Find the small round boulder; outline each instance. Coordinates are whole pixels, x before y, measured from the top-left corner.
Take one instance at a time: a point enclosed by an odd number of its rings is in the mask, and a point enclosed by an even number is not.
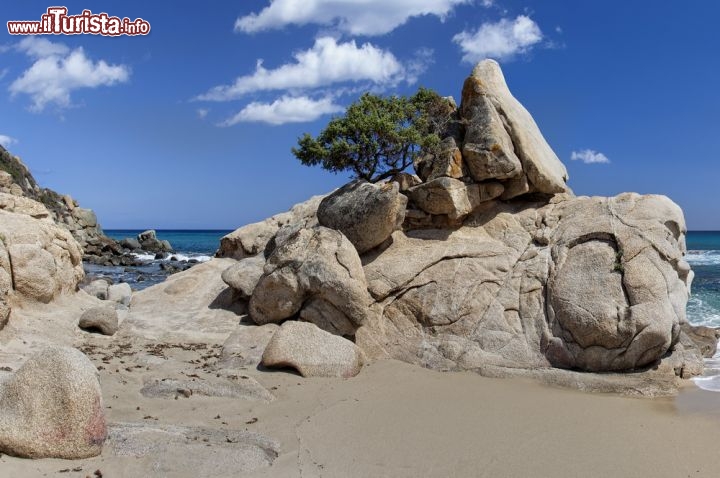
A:
[[[108,307],[97,307],[86,310],[81,316],[78,324],[80,328],[89,332],[98,332],[104,335],[114,335],[118,329],[118,316],[116,310]]]
[[[52,346],[29,358],[18,371],[0,387],[0,452],[23,458],[46,458],[79,459],[100,455],[107,433],[102,396],[96,368],[84,354],[73,348]]]

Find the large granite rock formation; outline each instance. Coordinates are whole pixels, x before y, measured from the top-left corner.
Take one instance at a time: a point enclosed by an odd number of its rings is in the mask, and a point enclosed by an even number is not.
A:
[[[78,244],[68,231],[59,227],[48,218],[39,219],[23,213],[0,210],[0,328],[4,326],[9,316],[11,304],[21,304],[25,301],[48,303],[61,294],[74,292],[84,276],[82,265],[82,253]],[[27,203],[33,200],[25,199]]]
[[[680,209],[665,197],[626,194],[613,198],[583,198],[557,197],[551,204],[533,203],[496,204],[490,211],[477,211],[466,222],[466,226],[454,231],[426,230],[395,234],[393,244],[381,254],[366,261],[365,271],[371,294],[383,308],[383,318],[368,324],[357,332],[357,343],[373,356],[389,356],[435,368],[472,369],[488,366],[518,368],[557,367],[602,372],[636,370],[657,362],[677,343],[685,314],[689,268],[684,261],[684,223]]]
[[[403,227],[386,240],[392,218],[400,217],[396,200],[376,201],[372,194],[359,193],[357,183],[337,190],[319,204],[317,198],[264,222],[244,227],[225,238],[218,255],[240,259],[255,254],[252,280],[242,281],[230,277],[251,263],[228,270],[225,281],[242,292],[237,297],[249,299],[251,318],[259,324],[297,319],[315,323],[321,329],[353,339],[368,358],[393,358],[435,369],[473,370],[490,375],[530,375],[585,389],[655,394],[677,375],[684,378],[702,372],[702,353],[711,353],[706,333],[693,331],[684,316],[693,274],[684,259],[686,227],[681,209],[666,197],[628,193],[611,198],[575,197],[566,184],[568,174],[525,108],[511,95],[498,64],[490,60],[479,63],[464,84],[461,106],[449,113],[440,148],[415,162],[418,178],[401,174],[394,189],[409,197]],[[259,269],[263,249],[267,260],[261,275]],[[608,372],[643,372],[619,377]],[[375,231],[364,230],[381,218]],[[378,235],[371,242],[363,239],[372,232]]]

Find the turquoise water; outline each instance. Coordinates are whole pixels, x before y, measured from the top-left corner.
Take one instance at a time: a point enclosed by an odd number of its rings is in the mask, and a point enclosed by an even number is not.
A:
[[[231,231],[227,230],[156,230],[157,236],[160,240],[169,240],[175,251],[162,259],[155,260],[155,254],[147,253],[135,254],[137,258],[143,261],[143,265],[130,267],[118,266],[101,266],[88,263],[83,264],[88,277],[107,277],[116,282],[127,282],[135,290],[140,290],[161,282],[167,278],[169,272],[163,269],[170,265],[181,270],[192,265],[191,263],[204,262],[211,259],[219,247],[220,239]],[[105,234],[114,239],[135,238],[144,230],[104,230]]]
[[[716,327],[720,327],[720,231],[694,231],[688,233],[687,242],[688,253],[686,259],[696,274],[692,284],[692,294],[687,308],[688,320],[695,325],[704,325]]]
[[[220,238],[233,231],[229,230],[156,230],[157,237],[161,240],[168,240],[176,252],[181,256],[186,256],[190,258],[203,258],[212,256],[219,247]],[[105,230],[104,232],[107,236],[117,240],[125,238],[135,238],[144,230]]]

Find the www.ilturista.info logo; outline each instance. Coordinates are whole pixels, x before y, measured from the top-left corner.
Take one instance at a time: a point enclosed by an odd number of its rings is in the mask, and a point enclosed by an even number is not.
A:
[[[108,36],[133,35],[146,35],[151,31],[150,23],[140,18],[131,21],[128,17],[121,18],[103,13],[95,14],[86,9],[80,15],[67,15],[68,11],[67,7],[49,7],[46,14],[42,15],[40,21],[7,21],[8,32],[12,35],[35,35],[50,34],[61,35],[90,34]]]

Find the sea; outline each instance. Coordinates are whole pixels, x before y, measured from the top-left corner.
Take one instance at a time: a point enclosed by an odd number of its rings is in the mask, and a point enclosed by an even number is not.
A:
[[[168,240],[175,250],[162,259],[155,259],[155,254],[134,254],[137,258],[143,261],[145,265],[134,267],[119,266],[117,267],[101,266],[85,263],[85,270],[88,277],[110,277],[115,283],[126,282],[135,290],[141,290],[164,281],[169,273],[163,269],[170,266],[182,269],[211,259],[219,247],[221,237],[233,231],[229,230],[155,230],[159,240]],[[122,229],[112,229],[102,231],[109,237],[116,240],[121,240],[125,238],[135,238],[144,230]]]
[[[139,254],[137,258],[147,261],[145,265],[137,267],[108,267],[86,264],[86,272],[92,276],[108,276],[116,282],[128,282],[134,290],[140,290],[163,281],[169,274],[163,270],[163,264],[171,264],[187,267],[194,263],[207,261],[211,259],[219,247],[220,239],[232,230],[156,230],[159,240],[168,240],[176,251],[162,260],[156,260],[153,254]],[[720,231],[689,231],[686,240],[688,252],[685,259],[691,266],[695,274],[691,289],[692,293],[687,306],[687,317],[690,324],[720,327]],[[702,389],[720,391],[720,354],[711,359],[706,359],[706,376],[695,380]],[[105,234],[113,239],[134,238],[143,230],[104,230]]]
[[[695,274],[691,289],[691,295],[687,308],[687,317],[690,324],[716,327],[720,327],[720,231],[690,231],[687,236],[687,244],[688,252],[685,259],[691,266]],[[720,353],[716,353],[714,357],[705,359],[704,376],[692,379],[698,387],[704,390],[714,392],[720,392]]]

